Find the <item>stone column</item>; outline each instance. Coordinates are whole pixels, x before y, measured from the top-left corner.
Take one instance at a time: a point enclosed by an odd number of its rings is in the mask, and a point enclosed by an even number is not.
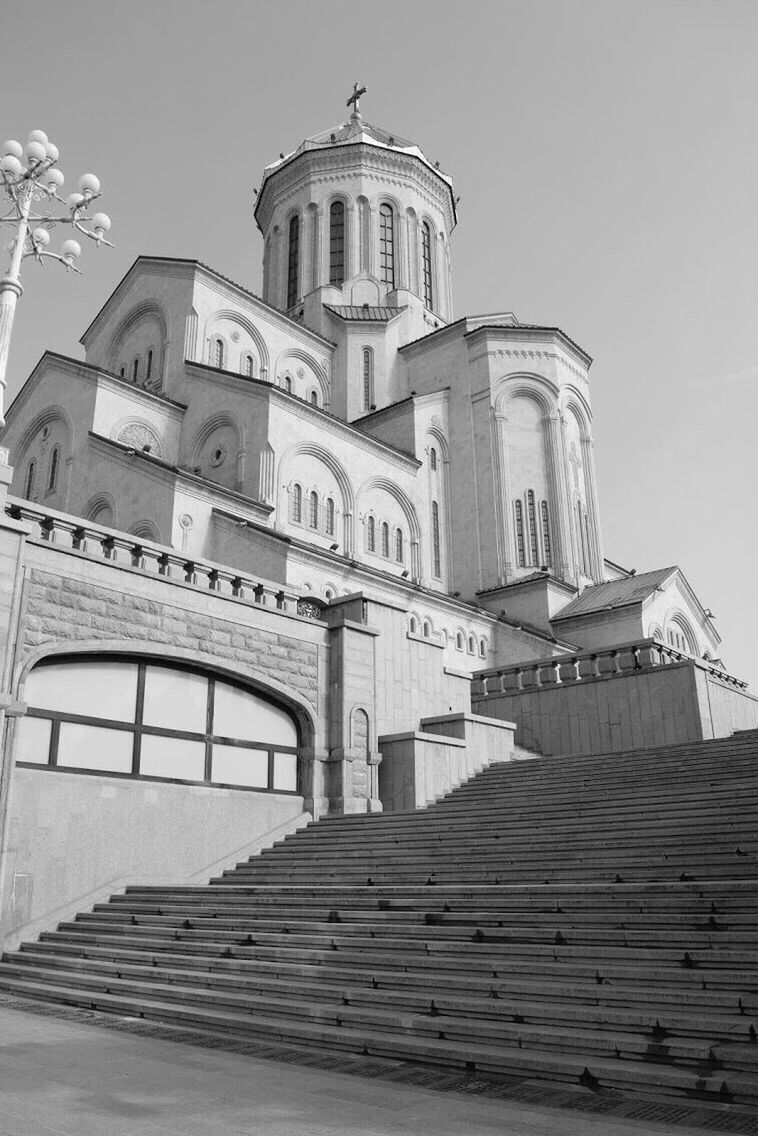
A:
[[[345,254],[345,280],[351,279],[360,272],[360,231],[358,206],[352,201],[346,208],[346,220],[345,239],[346,243]]]

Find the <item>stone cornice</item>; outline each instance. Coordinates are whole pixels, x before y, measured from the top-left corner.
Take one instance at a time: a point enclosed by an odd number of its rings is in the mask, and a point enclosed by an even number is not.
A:
[[[563,363],[570,371],[583,380],[587,379],[587,372],[593,360],[559,328],[528,326],[514,326],[482,325],[464,333],[472,345],[470,355],[472,361],[485,355],[495,353],[490,345],[494,341],[503,340],[512,342],[551,344],[560,349],[561,354],[552,353],[518,346],[495,349],[505,357],[525,358],[542,356],[548,358],[554,358]],[[579,366],[574,366],[570,360]]]
[[[452,232],[457,222],[454,194],[450,184],[417,156],[390,149],[384,149],[364,143],[358,143],[317,150],[305,150],[265,176],[254,209],[254,219],[263,234],[270,223],[274,203],[286,200],[304,186],[315,181],[335,181],[359,175],[381,179],[386,185],[388,170],[395,178],[395,184],[407,184],[410,180],[416,188],[420,187],[429,204],[443,211],[448,232]],[[314,176],[316,171],[324,171],[321,176]]]

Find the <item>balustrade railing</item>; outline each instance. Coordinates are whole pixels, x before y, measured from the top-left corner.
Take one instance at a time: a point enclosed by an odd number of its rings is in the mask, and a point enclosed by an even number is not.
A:
[[[11,518],[25,522],[31,528],[30,539],[71,550],[89,557],[137,569],[149,575],[211,591],[221,595],[315,619],[321,617],[320,607],[312,604],[302,604],[297,594],[274,582],[253,578],[227,566],[188,555],[129,534],[116,531],[19,499],[8,497],[5,511]]]
[[[739,690],[746,689],[747,683],[737,679],[705,660],[697,659],[669,645],[652,638],[624,644],[617,647],[551,657],[509,666],[475,672],[472,682],[472,698],[479,700],[503,694],[514,695],[544,687],[577,683],[589,680],[629,675],[639,671],[680,663],[690,664],[706,671],[725,683]]]

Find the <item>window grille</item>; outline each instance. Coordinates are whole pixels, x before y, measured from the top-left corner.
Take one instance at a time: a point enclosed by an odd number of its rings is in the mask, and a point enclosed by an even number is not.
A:
[[[433,305],[432,264],[432,253],[431,249],[432,241],[431,227],[427,221],[422,225],[422,259],[423,281],[423,294],[424,302],[427,308],[432,309]]]
[[[382,524],[382,554],[385,558],[389,558],[390,553],[389,548],[389,526],[386,522]]]
[[[298,295],[299,249],[299,217],[296,215],[291,218],[289,226],[288,267],[287,290],[287,308],[290,308],[296,304]]]
[[[398,528],[395,535],[395,557],[397,562],[402,563],[404,556],[404,545],[402,529]]]
[[[221,338],[217,338],[213,341],[212,362],[213,366],[219,369],[222,369],[224,365],[224,343]]]
[[[526,562],[525,557],[524,525],[523,522],[523,503],[519,500],[515,502],[515,518],[516,540],[517,564],[520,567],[524,567]]]
[[[246,377],[254,378],[254,361],[252,355],[249,354],[245,356],[243,372]]]
[[[333,498],[328,498],[326,505],[326,531],[328,535],[333,536],[335,531],[335,504]]]
[[[345,243],[345,210],[344,203],[340,201],[333,201],[330,207],[330,272],[329,281],[331,285],[340,286],[344,283]]]
[[[441,576],[441,558],[440,535],[439,512],[439,507],[437,501],[432,501],[432,536],[433,558],[433,575],[438,578]]]
[[[367,543],[368,551],[373,552],[375,551],[376,543],[375,524],[375,520],[373,516],[368,517],[367,534]]]
[[[309,526],[313,529],[318,529],[318,514],[319,508],[318,495],[316,491],[311,491],[309,499]]]
[[[295,484],[293,488],[292,505],[292,520],[297,523],[302,523],[302,489],[299,484]]]
[[[394,215],[391,205],[383,204],[380,209],[379,227],[380,231],[379,254],[380,280],[387,286],[388,290],[393,290],[395,286],[394,255]]]

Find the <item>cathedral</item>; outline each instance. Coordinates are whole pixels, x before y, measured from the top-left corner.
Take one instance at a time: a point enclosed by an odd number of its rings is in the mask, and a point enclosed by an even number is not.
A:
[[[15,944],[131,880],[205,882],[214,871],[322,815],[419,809],[492,762],[535,754],[588,754],[717,737],[758,724],[758,702],[720,664],[718,632],[678,566],[629,571],[605,556],[594,457],[589,353],[558,326],[523,324],[512,311],[454,315],[450,240],[459,218],[454,182],[417,144],[364,119],[356,86],[347,121],[308,138],[264,168],[252,215],[263,239],[262,297],[196,260],[140,255],[81,336],[84,359],[45,352],[8,411],[0,470],[0,625],[4,654],[0,712],[4,742],[0,786],[0,909],[6,942]]]

